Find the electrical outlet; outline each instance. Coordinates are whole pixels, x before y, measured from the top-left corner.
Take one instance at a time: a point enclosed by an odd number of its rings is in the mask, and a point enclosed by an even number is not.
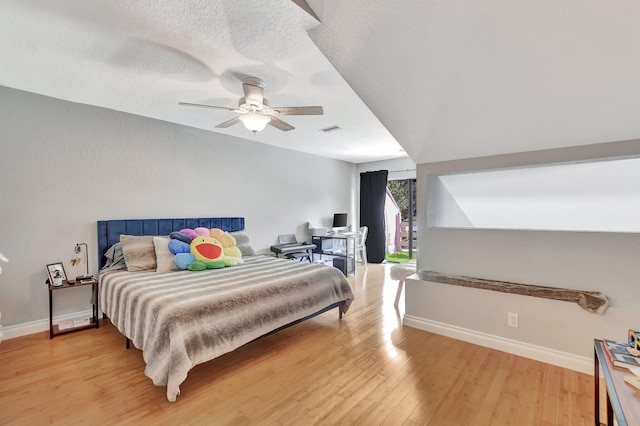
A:
[[[513,327],[518,327],[518,314],[509,312],[508,315],[508,326]]]

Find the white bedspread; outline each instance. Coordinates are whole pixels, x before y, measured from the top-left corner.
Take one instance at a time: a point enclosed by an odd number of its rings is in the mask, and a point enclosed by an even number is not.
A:
[[[344,301],[343,313],[347,310],[354,296],[346,279],[337,268],[264,256],[247,257],[242,265],[221,269],[195,272],[185,271],[166,273],[144,272],[110,272],[100,276],[100,308],[110,319],[112,323],[142,351],[146,364],[145,373],[157,386],[167,386],[167,399],[174,402],[179,392],[179,386],[186,378],[189,370],[196,365],[218,357],[280,327],[313,314],[335,303]]]

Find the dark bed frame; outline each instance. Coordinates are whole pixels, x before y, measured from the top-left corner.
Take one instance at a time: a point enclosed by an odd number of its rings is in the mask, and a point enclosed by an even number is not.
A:
[[[129,235],[138,236],[149,235],[153,236],[168,235],[172,232],[187,228],[192,229],[199,227],[212,228],[217,228],[227,232],[241,231],[245,229],[245,217],[219,217],[217,218],[184,218],[162,219],[136,219],[102,220],[97,222],[98,252],[98,264],[100,269],[105,263],[104,253],[114,244],[120,241],[120,235]],[[313,314],[297,320],[263,335],[255,340],[265,337],[309,319],[335,308],[345,306],[345,301],[332,304]],[[131,345],[128,337],[126,343],[127,350]],[[342,309],[338,309],[340,319],[342,319]]]

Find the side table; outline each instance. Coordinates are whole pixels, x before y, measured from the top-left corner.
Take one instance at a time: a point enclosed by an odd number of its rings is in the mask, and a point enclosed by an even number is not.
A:
[[[63,281],[63,284],[59,286],[54,286],[50,283],[48,283],[49,298],[49,311],[50,333],[50,339],[57,335],[89,328],[99,328],[98,309],[98,281],[94,278],[93,280],[79,281],[70,284],[68,281]],[[58,324],[53,324],[53,293],[58,290],[82,287],[87,285],[91,285],[95,300],[92,300],[92,317],[88,324],[74,325],[62,329]]]
[[[600,369],[602,371],[604,378],[606,397],[606,425],[612,426],[614,423],[614,413],[618,426],[636,425],[640,425],[640,406],[638,392],[631,386],[624,382],[624,377],[633,374],[627,369],[613,366],[604,352],[602,340],[594,339],[594,413],[596,425],[602,425],[600,417]]]

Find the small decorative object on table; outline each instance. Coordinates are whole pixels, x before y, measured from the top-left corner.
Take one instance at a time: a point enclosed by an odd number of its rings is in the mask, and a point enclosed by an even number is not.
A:
[[[628,332],[628,345],[632,348],[636,350],[640,350],[640,331],[629,329]]]
[[[80,282],[84,283],[89,282],[94,280],[94,277],[89,273],[88,256],[88,247],[86,243],[77,243],[74,250],[77,255],[83,251],[84,251],[84,261],[86,268],[86,274],[84,275],[78,276],[75,278],[76,282]],[[84,246],[84,250],[82,250],[82,246]]]
[[[67,277],[62,262],[59,262],[46,265],[48,275],[51,285],[56,287],[61,286],[63,282],[67,280]]]

